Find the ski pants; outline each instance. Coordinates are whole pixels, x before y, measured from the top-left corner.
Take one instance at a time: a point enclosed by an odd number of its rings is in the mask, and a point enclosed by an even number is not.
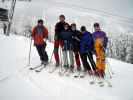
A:
[[[78,50],[74,50],[74,54],[77,67],[77,69],[80,69],[81,65],[80,58],[80,54]]]
[[[47,53],[45,49],[46,47],[46,43],[42,44],[44,45],[36,45],[36,48],[40,57],[40,59],[42,62],[45,61],[47,62],[48,61],[48,57]]]
[[[73,57],[74,59],[73,55],[73,51],[71,50],[63,50],[63,65],[69,67],[69,66],[72,67],[74,66],[74,60]]]
[[[95,42],[95,46],[96,56],[96,65],[98,70],[104,72],[105,70],[105,53],[103,45],[101,40],[99,39],[98,38]]]
[[[81,54],[81,58],[84,68],[85,71],[90,71],[91,70],[95,71],[96,69],[96,65],[93,59],[93,54],[90,52],[86,53]],[[87,57],[89,60],[89,62],[88,62]],[[91,66],[89,65],[91,64]],[[89,63],[90,62],[90,64]]]
[[[54,43],[54,56],[56,63],[59,63],[60,61],[59,55],[58,50],[59,52],[59,45],[62,49],[62,44],[63,42],[59,40],[55,40]]]

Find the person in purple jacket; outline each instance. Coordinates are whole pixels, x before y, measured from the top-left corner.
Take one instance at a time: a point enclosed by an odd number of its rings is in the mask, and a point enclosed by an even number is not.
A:
[[[105,32],[101,31],[101,29],[99,23],[94,23],[94,28],[95,32],[93,33],[94,45],[96,56],[96,64],[97,70],[99,74],[99,77],[104,78],[105,74],[105,51],[107,47],[108,39],[108,37],[107,37]]]

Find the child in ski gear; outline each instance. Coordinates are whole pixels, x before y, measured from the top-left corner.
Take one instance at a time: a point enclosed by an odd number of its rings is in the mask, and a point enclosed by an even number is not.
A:
[[[40,59],[43,65],[44,64],[48,62],[48,56],[46,51],[45,50],[46,46],[46,42],[43,40],[46,39],[48,36],[48,32],[47,28],[43,25],[43,20],[39,19],[41,20],[38,20],[38,25],[33,28],[32,33],[32,37],[34,41],[34,45],[35,45],[37,50],[40,57]]]
[[[73,35],[72,37],[73,41],[73,50],[76,62],[77,68],[78,71],[82,70],[81,69],[80,54],[80,41],[82,36],[81,32],[77,30],[76,25],[74,22],[72,25],[71,23],[71,28]]]
[[[63,42],[63,48],[62,46],[63,56],[64,64],[64,68],[68,69],[70,66],[71,71],[73,71],[74,64],[73,53],[72,48],[73,50],[72,41],[72,37],[73,33],[71,32],[70,27],[68,23],[65,23],[64,26],[64,32],[63,30],[60,34],[60,37]],[[70,60],[70,64],[69,62]]]
[[[60,15],[59,18],[60,21],[55,25],[55,29],[54,42],[54,55],[56,63],[56,67],[58,67],[60,63],[60,62],[59,58],[60,60],[58,52],[59,48],[60,45],[62,48],[62,42],[60,38],[60,34],[64,29],[64,24],[66,23],[65,20],[65,16],[64,15]]]
[[[96,67],[95,63],[93,59],[93,54],[92,53],[94,46],[93,48],[94,42],[93,41],[92,34],[91,33],[87,31],[85,26],[82,26],[81,29],[81,31],[83,35],[80,42],[80,52],[82,61],[84,68],[85,71],[88,71],[89,74],[95,74],[92,72],[95,72],[96,68]],[[91,64],[91,66],[90,66],[88,61],[87,60],[87,56]]]
[[[105,50],[107,46],[108,40],[108,39],[105,32],[101,31],[101,29],[99,23],[94,23],[94,27],[95,31],[93,34],[94,44],[96,55],[96,64],[98,71],[98,72],[100,76],[100,77],[104,77],[105,73]]]

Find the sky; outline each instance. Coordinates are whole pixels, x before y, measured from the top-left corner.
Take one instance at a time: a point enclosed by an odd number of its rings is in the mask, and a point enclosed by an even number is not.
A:
[[[133,0],[33,0],[36,1],[43,1],[48,2],[46,1],[60,2],[65,4],[69,4],[80,5],[82,7],[86,7],[94,9],[102,10],[110,13],[116,14],[122,16],[133,18],[133,12],[132,14],[133,8]]]
[[[18,20],[17,17],[24,18],[27,16],[30,20],[31,18],[28,16],[32,16],[33,19],[44,17],[47,17],[48,23],[52,23],[53,25],[57,22],[59,14],[64,13],[67,18],[70,22],[77,22],[78,19],[78,23],[83,24],[89,26],[95,21],[100,20],[100,23],[104,24],[102,25],[108,27],[107,30],[114,29],[115,33],[118,30],[126,32],[131,32],[133,31],[132,26],[133,28],[133,12],[132,14],[133,8],[133,0],[31,0],[35,3],[23,3],[17,2],[16,7],[16,12],[14,17]],[[33,17],[34,15],[36,18]],[[21,21],[16,21],[19,22]],[[113,22],[113,26],[112,24]]]

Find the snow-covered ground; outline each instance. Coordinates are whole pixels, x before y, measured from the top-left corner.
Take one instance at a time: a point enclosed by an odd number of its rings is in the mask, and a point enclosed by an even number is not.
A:
[[[0,47],[1,45],[0,54],[0,100],[74,100],[72,99],[81,100],[133,100],[133,94],[132,96],[133,88],[133,79],[132,75],[133,71],[133,65],[131,64],[124,63],[120,61],[112,59],[108,59],[110,66],[114,72],[113,78],[108,80],[111,82],[111,83],[113,87],[108,87],[106,81],[104,87],[100,87],[97,84],[91,85],[88,83],[93,79],[88,76],[82,79],[76,79],[72,77],[72,75],[69,77],[65,76],[61,77],[58,74],[58,70],[52,74],[48,73],[49,69],[53,67],[54,61],[52,59],[52,63],[45,69],[40,73],[36,73],[28,70],[29,66],[27,66],[28,64],[28,55],[29,51],[30,39],[25,38],[23,37],[12,35],[9,37],[4,36],[0,34]],[[35,66],[40,64],[39,58],[37,53],[35,47],[32,46],[31,59],[31,66]],[[47,49],[49,57],[51,56],[53,48],[53,45],[50,43],[48,43]]]

